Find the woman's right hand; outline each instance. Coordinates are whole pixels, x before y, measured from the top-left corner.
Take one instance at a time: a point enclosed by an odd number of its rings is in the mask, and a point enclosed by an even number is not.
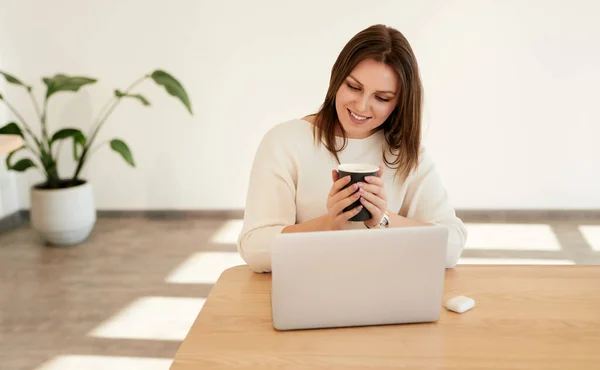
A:
[[[356,183],[342,190],[342,188],[350,182],[350,176],[346,176],[340,179],[337,170],[332,170],[332,174],[333,184],[329,193],[327,201],[327,208],[328,212],[327,217],[332,230],[340,230],[347,221],[358,213],[362,208],[362,204],[344,213],[344,209],[349,206],[360,198],[360,193],[357,192],[358,186]]]

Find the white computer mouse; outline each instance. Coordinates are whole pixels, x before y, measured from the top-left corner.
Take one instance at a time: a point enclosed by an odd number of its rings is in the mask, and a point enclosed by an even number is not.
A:
[[[450,310],[459,313],[463,313],[469,310],[474,307],[475,301],[468,297],[460,295],[462,296],[457,296],[450,299],[445,302],[445,307]]]

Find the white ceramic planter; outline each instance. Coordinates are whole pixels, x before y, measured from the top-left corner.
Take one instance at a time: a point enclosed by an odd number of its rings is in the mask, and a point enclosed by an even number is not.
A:
[[[33,186],[30,191],[31,211],[31,222],[33,227],[47,243],[54,245],[71,245],[80,243],[86,240],[90,234],[96,222],[96,210],[91,183],[86,182],[78,186],[61,189],[39,189]]]

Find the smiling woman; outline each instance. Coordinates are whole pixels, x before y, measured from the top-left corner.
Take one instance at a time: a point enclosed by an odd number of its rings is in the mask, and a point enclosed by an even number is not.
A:
[[[377,130],[391,114],[397,104],[398,84],[395,72],[389,65],[378,62],[373,59],[365,59],[359,63],[337,91],[335,105],[337,115],[342,126],[349,137],[360,139],[368,136]],[[376,90],[378,86],[382,86],[380,90]]]
[[[353,37],[342,50],[332,68],[329,86],[322,106],[315,114],[281,123],[270,130],[260,143],[251,172],[243,225],[237,244],[241,256],[255,272],[271,272],[270,246],[273,239],[279,233],[433,225],[445,226],[449,231],[446,266],[455,267],[466,242],[466,229],[452,207],[432,161],[421,144],[421,125],[423,90],[416,58],[408,41],[398,30],[382,25],[375,25],[363,30]],[[340,178],[337,170],[338,164],[364,163],[380,169],[374,176],[368,176],[349,186],[350,175]],[[353,217],[364,207],[371,216],[367,221],[354,222]]]

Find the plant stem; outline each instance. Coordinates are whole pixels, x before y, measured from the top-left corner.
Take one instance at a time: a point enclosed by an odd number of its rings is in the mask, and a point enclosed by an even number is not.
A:
[[[102,110],[101,112],[107,110],[107,107],[109,107],[107,112],[103,116],[101,119],[100,118],[92,131],[93,132],[89,135],[90,139],[87,144],[88,150],[91,145],[93,140],[97,134],[101,126],[116,107],[122,97],[115,96]],[[128,94],[133,88],[140,84],[144,80],[149,77],[149,75],[145,75],[138,79],[129,86],[124,92],[124,94]]]
[[[42,149],[41,143],[35,134],[34,134],[29,126],[23,117],[10,102],[5,99],[3,99],[3,100],[9,109],[21,122],[26,132],[30,135],[37,145],[40,150]],[[28,146],[29,149],[36,155],[40,155],[40,153],[36,153],[32,148]]]
[[[49,153],[51,150],[50,145],[50,141],[48,136],[47,127],[46,120],[47,122],[47,112],[48,98],[44,99],[43,112],[41,116],[42,134],[43,139],[42,139],[47,146],[47,149]]]
[[[40,121],[42,120],[42,113],[41,113],[39,105],[35,99],[35,98],[31,90],[29,89],[28,88],[28,93],[31,99],[35,110]]]
[[[56,172],[56,168],[49,168],[47,164],[44,160],[45,155],[43,154],[47,153],[43,146],[43,144],[38,138],[32,131],[30,127],[27,123],[24,118],[16,109],[12,104],[5,99],[3,100],[11,111],[21,122],[24,128],[26,133],[28,133],[35,142],[40,152],[36,152],[33,147],[29,145],[25,139],[24,142],[25,147],[31,151],[40,161],[43,169],[43,175],[45,172],[46,181],[53,186],[57,186],[59,182],[58,173]],[[23,137],[25,138],[25,134]]]
[[[39,161],[39,157],[36,157],[36,158],[41,166],[42,167],[36,167],[40,172],[43,177],[44,177],[47,175],[42,168],[44,167],[40,160]],[[33,153],[35,154],[36,153],[33,148],[26,143],[25,142],[23,146],[29,150]]]
[[[99,131],[110,115],[114,110],[122,98],[115,96],[111,101],[111,106],[107,109],[105,114],[99,119],[92,132],[84,148],[73,177],[71,181],[75,181],[79,175],[87,158],[88,153]],[[132,83],[124,92],[125,95],[129,93],[131,90],[142,82],[151,75],[144,75]]]
[[[107,109],[111,106],[117,98],[115,97],[112,98],[114,99],[109,99],[102,109],[99,111],[98,116],[99,117],[103,116],[103,115]],[[88,138],[92,136],[93,132],[95,131],[99,121],[101,121],[98,119],[96,123],[90,128],[90,130],[87,135]]]
[[[40,107],[33,94],[31,89],[28,89],[28,94],[30,97],[35,110],[39,120],[44,126],[45,118],[45,109],[43,115],[40,109]],[[48,151],[51,155],[51,150],[49,142],[47,142],[48,147]]]
[[[91,148],[88,154],[88,158],[92,158],[90,157],[100,148],[105,144],[109,144],[107,143],[110,141],[106,140],[104,141],[93,148]]]

